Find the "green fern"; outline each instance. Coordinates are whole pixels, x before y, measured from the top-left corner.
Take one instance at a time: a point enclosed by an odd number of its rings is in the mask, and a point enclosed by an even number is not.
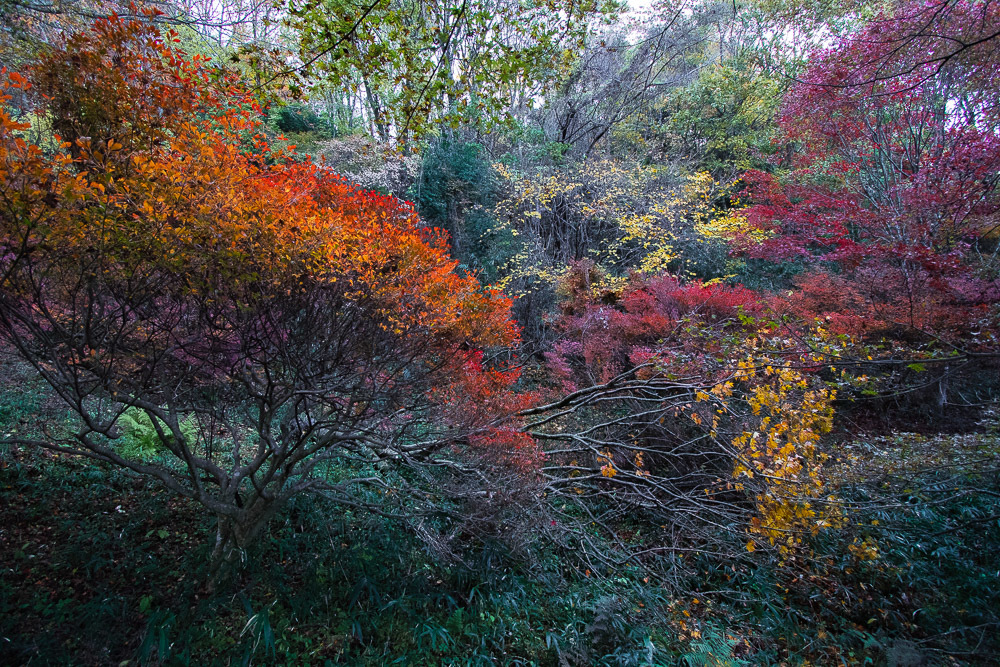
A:
[[[733,651],[738,641],[727,636],[725,632],[710,628],[705,631],[700,640],[692,642],[690,646],[691,650],[682,657],[688,667],[735,667],[748,664],[747,662],[734,656]]]
[[[117,424],[124,435],[116,441],[118,452],[127,458],[142,459],[154,458],[163,451],[168,443],[172,443],[173,437],[165,423],[157,418],[160,427],[167,439],[166,443],[162,439],[149,415],[143,410],[134,406],[126,409],[119,418]],[[190,416],[179,424],[184,439],[190,443],[197,436],[197,424],[194,417]]]

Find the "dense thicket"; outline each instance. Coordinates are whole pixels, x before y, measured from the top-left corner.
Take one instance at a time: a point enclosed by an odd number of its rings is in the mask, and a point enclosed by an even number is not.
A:
[[[0,657],[29,663],[532,664],[990,664],[1000,656],[996,553],[1000,553],[1000,115],[1000,14],[993,0],[845,3],[834,1],[656,2],[641,11],[611,2],[264,2],[4,4],[0,137],[0,347],[9,383],[0,395],[0,548],[9,564],[0,576]]]

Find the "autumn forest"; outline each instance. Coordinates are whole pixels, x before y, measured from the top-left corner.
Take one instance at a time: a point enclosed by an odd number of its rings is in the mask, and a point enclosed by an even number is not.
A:
[[[514,666],[987,665],[1000,664],[1000,4],[991,0],[153,0],[0,0],[0,665],[510,665]]]

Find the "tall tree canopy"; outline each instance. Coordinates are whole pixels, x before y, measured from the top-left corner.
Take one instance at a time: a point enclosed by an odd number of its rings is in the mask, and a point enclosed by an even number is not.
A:
[[[595,21],[618,10],[621,5],[610,0],[549,0],[472,2],[448,0],[415,3],[407,0],[310,0],[288,4],[289,23],[299,37],[300,76],[313,77],[318,83],[359,93],[360,110],[380,138],[405,141],[415,135],[424,135],[433,121],[447,125],[477,119],[502,119],[518,104],[526,102],[573,60],[573,50],[591,33]]]

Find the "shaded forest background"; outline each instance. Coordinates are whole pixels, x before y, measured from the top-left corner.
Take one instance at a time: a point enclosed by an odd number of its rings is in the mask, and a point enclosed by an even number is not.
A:
[[[657,2],[639,9],[602,1],[283,0],[132,4],[2,0],[0,160],[0,662],[12,664],[502,664],[506,665],[995,664],[1000,655],[1000,9],[993,0]]]

